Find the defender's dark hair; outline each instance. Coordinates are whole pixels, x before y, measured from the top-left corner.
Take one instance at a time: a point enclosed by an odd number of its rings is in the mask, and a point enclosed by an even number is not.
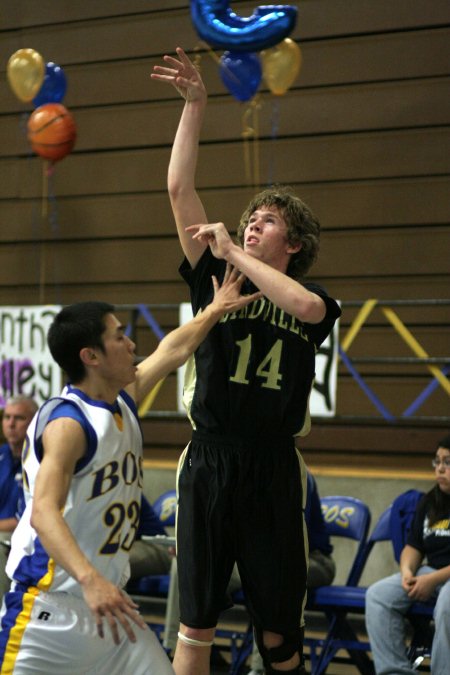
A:
[[[237,238],[242,247],[244,240],[244,232],[254,211],[264,207],[277,207],[286,222],[288,242],[293,247],[301,242],[302,246],[299,252],[293,254],[288,265],[287,275],[295,279],[300,279],[305,275],[317,258],[319,250],[320,230],[320,223],[309,207],[296,196],[291,188],[287,186],[273,186],[262,191],[253,198],[242,215],[237,231]]]
[[[80,358],[80,350],[86,347],[96,347],[104,351],[102,336],[105,329],[104,315],[114,312],[114,306],[106,302],[89,301],[72,304],[62,309],[55,317],[48,331],[47,340],[50,351],[55,361],[65,372],[72,383],[79,383],[84,377],[86,373],[84,365]]]
[[[437,484],[425,495],[426,502],[428,507],[427,512],[430,526],[443,519],[447,519],[449,517],[450,509],[450,495],[443,492]],[[450,451],[450,434],[439,441],[435,449],[444,448]]]

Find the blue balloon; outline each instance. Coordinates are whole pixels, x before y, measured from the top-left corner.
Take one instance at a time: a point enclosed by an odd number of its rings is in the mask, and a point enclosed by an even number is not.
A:
[[[297,7],[289,5],[277,5],[259,6],[251,17],[239,17],[229,8],[230,2],[226,0],[191,0],[191,15],[193,23],[200,37],[211,46],[220,49],[233,50],[243,52],[254,52],[266,49],[279,43],[291,33],[295,25],[297,17]]]
[[[219,71],[223,83],[234,97],[241,102],[246,101],[252,98],[258,89],[262,76],[262,68],[260,58],[256,53],[238,52],[234,52],[226,51],[222,56],[220,60],[220,67]]]
[[[67,86],[66,78],[63,69],[53,62],[48,62],[46,65],[46,69],[44,79],[41,88],[33,100],[34,105],[37,107],[47,103],[60,103],[63,99],[65,95]]]

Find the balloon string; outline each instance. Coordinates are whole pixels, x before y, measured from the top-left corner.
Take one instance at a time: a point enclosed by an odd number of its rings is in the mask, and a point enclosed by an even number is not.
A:
[[[203,41],[199,41],[194,47],[195,56],[193,60],[194,66],[199,69],[200,68],[201,56],[200,51],[205,50],[208,55],[220,66],[221,61],[220,57],[215,53],[207,43]]]
[[[276,154],[275,149],[275,143],[277,139],[278,135],[280,120],[280,109],[278,101],[273,101],[272,105],[271,124],[271,148],[269,160],[268,181],[267,180],[268,185],[272,185],[275,180],[275,158]]]
[[[244,164],[245,174],[247,182],[255,187],[260,186],[260,169],[259,126],[259,111],[261,106],[259,102],[258,96],[255,96],[245,110],[242,117],[242,130],[241,134],[243,141]],[[250,144],[252,140],[252,147]]]
[[[46,253],[45,242],[42,237],[40,247],[41,251],[40,260],[40,273],[39,294],[40,304],[44,304],[45,286],[45,277],[46,257]]]
[[[244,168],[246,181],[249,185],[251,182],[251,168],[250,155],[249,138],[252,133],[253,129],[247,125],[247,120],[251,111],[251,108],[246,108],[243,114],[242,121],[242,134],[243,144],[244,164]]]
[[[201,72],[201,61],[202,55],[199,53],[203,48],[209,56],[226,72],[228,77],[233,80],[237,85],[241,85],[242,83],[238,76],[234,73],[226,66],[222,63],[221,59],[205,42],[199,41],[194,48],[195,56],[193,60],[193,64],[198,71]]]
[[[255,187],[260,187],[260,147],[259,140],[260,136],[259,121],[259,116],[260,104],[255,101],[252,105],[253,109],[253,113],[254,127],[255,133],[253,142],[254,158],[254,183]]]
[[[47,218],[48,214],[48,178],[49,174],[48,171],[49,163],[46,159],[43,163],[42,184],[42,199],[41,214],[43,220]]]
[[[261,105],[257,94],[252,100],[244,112],[242,122],[242,131],[245,175],[248,183],[256,187],[260,185],[260,159],[259,136],[259,110]],[[193,61],[194,66],[200,71],[201,67],[201,50],[205,50],[208,55],[219,65],[226,70],[229,77],[239,84],[241,84],[240,79],[230,69],[223,65],[221,59],[207,43],[201,40],[195,45],[193,50],[195,54]],[[250,139],[253,139],[252,149],[250,147]],[[253,176],[252,173],[252,161],[253,159]],[[253,149],[252,158],[250,150]]]
[[[44,237],[43,237],[45,222],[48,216],[48,176],[49,162],[45,159],[42,165],[42,192],[41,215],[41,219],[42,227],[41,232],[40,255],[39,293],[40,304],[44,304],[45,286],[46,253]]]
[[[48,222],[52,234],[55,238],[59,238],[58,223],[58,212],[57,203],[54,191],[53,182],[53,175],[55,164],[53,163],[48,173],[49,174],[48,189],[48,199],[49,211]],[[53,261],[53,278],[54,300],[55,304],[61,304],[60,296],[61,296],[60,280],[61,276],[60,269],[60,261],[56,251]]]
[[[46,269],[46,250],[44,238],[44,229],[48,216],[49,190],[49,177],[53,174],[54,168],[54,163],[47,160],[43,160],[42,187],[41,224],[42,222],[41,237],[41,244],[40,269],[39,278],[40,276],[39,289],[40,303],[43,304],[45,291]]]

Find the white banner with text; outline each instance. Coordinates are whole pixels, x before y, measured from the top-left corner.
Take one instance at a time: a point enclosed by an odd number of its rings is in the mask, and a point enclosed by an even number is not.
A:
[[[55,315],[60,311],[61,307],[56,305],[36,306],[0,306],[0,408],[4,408],[6,400],[12,396],[23,395],[34,398],[39,405],[49,398],[59,394],[61,389],[61,371],[58,365],[53,361],[47,345],[47,335],[48,329]]]

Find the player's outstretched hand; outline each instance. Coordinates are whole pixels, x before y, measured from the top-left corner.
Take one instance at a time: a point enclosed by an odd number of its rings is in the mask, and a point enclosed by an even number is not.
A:
[[[146,623],[137,611],[137,606],[129,596],[97,572],[82,583],[84,598],[95,618],[99,637],[104,638],[104,621],[108,625],[113,637],[115,644],[119,644],[121,639],[118,626],[120,624],[131,642],[135,642],[136,638],[130,622],[134,623],[142,629],[146,628]]]
[[[262,297],[262,293],[258,292],[247,295],[241,295],[241,291],[242,285],[246,277],[236,269],[227,263],[226,269],[223,281],[221,287],[215,275],[212,278],[214,289],[214,296],[213,303],[219,305],[224,313],[236,311],[247,305],[253,301]]]
[[[171,84],[181,95],[187,102],[198,101],[206,101],[207,95],[205,87],[199,72],[182,48],[178,47],[176,51],[178,59],[167,54],[163,58],[168,65],[167,66],[155,65],[151,74],[152,79]]]

